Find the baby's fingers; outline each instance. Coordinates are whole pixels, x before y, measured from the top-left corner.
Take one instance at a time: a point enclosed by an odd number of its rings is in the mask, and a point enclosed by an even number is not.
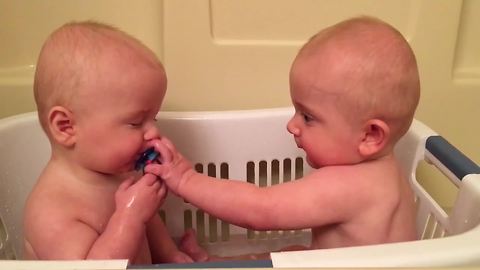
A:
[[[177,151],[173,143],[166,137],[162,137],[161,140],[162,143],[173,153]]]
[[[148,174],[145,170],[145,173],[139,181],[140,182],[146,185],[150,186],[154,185],[157,181],[157,176],[153,174],[149,173]]]
[[[162,200],[167,196],[168,190],[165,184],[162,183],[157,193],[157,194],[161,199]]]
[[[165,170],[164,171],[164,166],[160,164],[156,164],[152,163],[154,164],[150,164],[145,167],[144,170],[146,174],[150,174],[154,175],[163,179],[163,177],[162,176]]]
[[[155,140],[153,143],[154,148],[158,151],[160,155],[159,158],[160,162],[163,163],[171,162],[173,158],[172,156],[173,156],[172,152],[168,146],[164,144],[164,138],[160,139],[162,140]]]
[[[151,186],[154,192],[154,194],[158,193],[158,189],[159,191],[163,185],[164,184],[162,184],[158,181],[157,181]]]

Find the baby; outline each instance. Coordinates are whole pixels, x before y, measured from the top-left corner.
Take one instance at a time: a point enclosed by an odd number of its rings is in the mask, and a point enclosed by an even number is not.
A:
[[[291,97],[295,112],[287,126],[297,145],[305,151],[307,161],[314,169],[311,173],[298,180],[268,187],[260,187],[241,181],[221,181],[196,172],[185,158],[179,153],[168,139],[157,140],[154,144],[166,158],[162,165],[155,164],[147,166],[146,171],[162,178],[171,191],[210,214],[233,224],[257,230],[289,230],[312,228],[311,244],[306,247],[288,247],[284,250],[332,248],[416,240],[414,198],[407,179],[393,153],[394,146],[410,127],[419,99],[419,76],[415,57],[408,43],[398,31],[391,26],[377,19],[369,17],[357,17],[339,23],[323,30],[311,38],[298,53],[291,67],[290,78]],[[197,246],[193,252],[205,256],[205,252]],[[263,258],[269,254],[256,256],[247,255],[242,258]],[[242,209],[256,209],[246,212]]]
[[[160,262],[192,262],[190,256],[180,251],[169,236],[157,210],[166,196],[166,187],[153,174],[137,175],[133,171],[136,161],[159,135],[155,120],[166,91],[167,79],[162,65],[151,50],[129,35],[107,25],[91,22],[69,23],[54,31],[47,39],[40,53],[34,81],[34,92],[40,122],[51,144],[51,157],[40,176],[27,201],[24,215],[25,259],[129,259],[131,263],[146,264]]]

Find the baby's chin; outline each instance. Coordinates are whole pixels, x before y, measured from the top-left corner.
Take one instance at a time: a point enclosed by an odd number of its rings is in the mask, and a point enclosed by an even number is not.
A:
[[[135,167],[134,163],[129,163],[119,167],[118,167],[112,170],[111,174],[118,175],[123,175],[132,174],[136,173],[135,168]]]
[[[308,156],[307,154],[306,160],[307,164],[311,167],[315,169],[318,169],[323,166],[317,164],[311,160]]]

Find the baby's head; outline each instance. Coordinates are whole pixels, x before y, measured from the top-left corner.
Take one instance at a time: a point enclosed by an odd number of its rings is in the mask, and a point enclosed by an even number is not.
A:
[[[148,141],[158,138],[159,134],[155,122],[155,117],[159,110],[166,91],[166,75],[163,67],[152,51],[137,40],[125,33],[107,25],[91,22],[65,24],[50,35],[42,48],[38,61],[34,83],[34,91],[40,122],[52,144],[52,155],[60,156],[91,170],[105,174],[116,174],[132,170],[138,157],[146,149]]]
[[[418,103],[420,90],[418,70],[414,54],[408,43],[401,34],[391,26],[377,19],[369,17],[357,17],[334,25],[321,31],[310,39],[299,52],[292,66],[290,77],[291,94],[293,103],[302,103],[307,100],[314,108],[312,114],[317,110],[329,109],[329,115],[339,115],[346,126],[350,126],[352,132],[360,130],[365,133],[370,129],[381,129],[382,134],[377,136],[384,136],[383,145],[376,150],[391,149],[398,139],[408,130]]]
[[[133,92],[133,89],[115,89],[115,86],[130,80],[140,83],[146,83],[135,77],[138,68],[148,68],[157,73],[161,81],[158,89],[161,93],[159,100],[160,104],[166,91],[166,77],[162,64],[158,61],[153,52],[136,39],[121,31],[108,25],[94,22],[76,22],[63,25],[49,36],[43,46],[38,59],[34,82],[34,93],[40,121],[45,130],[49,135],[48,122],[50,110],[56,106],[62,106],[70,110],[82,112],[91,108],[92,103],[106,101],[116,95],[122,94],[121,90]]]

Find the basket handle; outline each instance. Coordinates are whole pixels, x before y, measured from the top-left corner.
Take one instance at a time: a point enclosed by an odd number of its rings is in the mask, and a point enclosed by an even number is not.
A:
[[[443,166],[438,167],[442,172],[447,174],[449,173],[444,171],[445,169],[454,175],[461,181],[466,175],[473,174],[480,174],[480,167],[474,162],[466,156],[463,153],[441,136],[435,135],[427,138],[426,143],[426,148],[430,154],[434,156]]]

